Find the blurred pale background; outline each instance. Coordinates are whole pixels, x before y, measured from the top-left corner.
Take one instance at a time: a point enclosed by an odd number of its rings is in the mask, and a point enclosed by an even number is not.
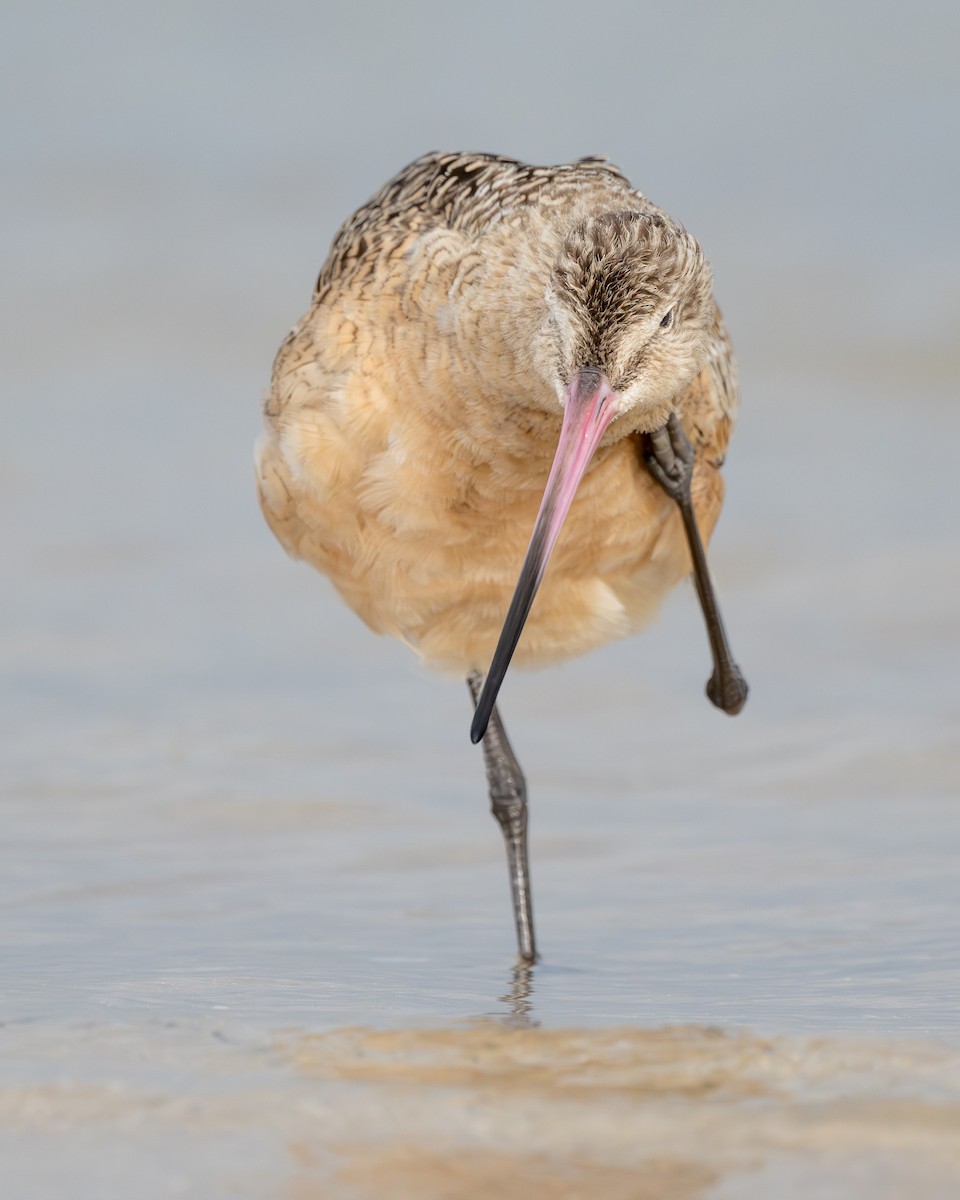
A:
[[[603,151],[702,240],[742,363],[743,416],[727,465],[728,501],[710,555],[735,650],[753,687],[747,710],[730,722],[702,698],[709,656],[691,591],[682,588],[650,634],[548,674],[509,676],[502,705],[531,784],[534,878],[544,962],[534,981],[534,1017],[548,1025],[714,1023],[774,1031],[835,1030],[959,1038],[957,657],[960,589],[956,495],[960,288],[957,48],[960,12],[954,3],[886,4],[404,3],[6,3],[0,16],[4,137],[0,519],[3,531],[3,994],[6,1019],[44,1024],[206,1018],[254,1029],[445,1021],[502,1012],[513,947],[505,873],[462,683],[425,675],[405,649],[372,637],[311,572],[286,560],[261,521],[253,495],[251,449],[274,348],[302,311],[336,225],[390,175],[425,149],[486,149],[545,164]]]

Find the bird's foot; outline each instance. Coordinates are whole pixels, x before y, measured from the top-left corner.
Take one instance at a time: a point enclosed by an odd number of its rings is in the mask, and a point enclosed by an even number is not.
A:
[[[706,684],[706,695],[715,706],[730,715],[736,715],[743,709],[749,690],[747,683],[737,664],[731,660],[724,671],[716,668]]]
[[[676,413],[672,413],[666,424],[649,434],[645,440],[643,454],[645,465],[664,492],[679,505],[689,504],[694,465],[694,451],[681,426]]]
[[[737,715],[747,700],[748,686],[731,654],[707,567],[706,559],[693,505],[691,488],[694,468],[694,451],[681,426],[677,416],[674,412],[665,424],[644,438],[642,449],[643,460],[652,477],[670,498],[678,505],[685,529],[692,562],[694,582],[703,613],[713,656],[714,670],[706,686],[706,695],[713,704],[730,715]]]

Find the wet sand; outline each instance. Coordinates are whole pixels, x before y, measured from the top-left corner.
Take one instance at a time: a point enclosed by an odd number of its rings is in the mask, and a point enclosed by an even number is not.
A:
[[[763,1037],[708,1028],[549,1030],[481,1022],[458,1028],[379,1031],[353,1027],[316,1035],[288,1029],[256,1045],[225,1036],[215,1025],[156,1024],[135,1029],[91,1027],[54,1038],[35,1030],[20,1033],[18,1059],[48,1078],[5,1087],[0,1095],[4,1195],[55,1195],[37,1183],[81,1177],[84,1195],[112,1195],[135,1161],[143,1170],[137,1196],[275,1196],[289,1200],[439,1197],[569,1200],[591,1194],[615,1200],[829,1196],[883,1200],[915,1192],[930,1200],[948,1200],[960,1191],[960,1056],[932,1042],[856,1039]]]

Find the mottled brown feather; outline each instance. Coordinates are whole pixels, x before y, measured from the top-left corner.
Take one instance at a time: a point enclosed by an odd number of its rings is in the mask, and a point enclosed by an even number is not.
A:
[[[639,462],[637,438],[677,410],[697,453],[694,501],[705,537],[710,535],[722,501],[722,465],[739,399],[733,354],[697,243],[603,159],[591,158],[561,167],[535,167],[487,154],[429,154],[403,170],[339,229],[319,277],[311,309],[282,344],[276,359],[258,460],[260,498],[266,518],[285,549],[327,574],[346,601],[373,629],[400,637],[434,665],[462,671],[486,668],[499,633],[556,446],[561,416],[556,384],[591,357],[625,390],[646,388],[641,404],[615,421],[583,480],[514,660],[532,666],[576,654],[641,627],[653,614],[663,594],[691,569],[677,512]],[[665,340],[650,333],[673,296],[680,327]]]

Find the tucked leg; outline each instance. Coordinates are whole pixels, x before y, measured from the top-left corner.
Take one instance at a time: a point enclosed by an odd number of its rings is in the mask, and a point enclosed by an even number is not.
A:
[[[733,716],[741,710],[747,698],[748,686],[731,653],[710,577],[693,506],[691,492],[694,464],[693,450],[674,412],[665,425],[648,436],[645,442],[643,457],[646,465],[654,479],[677,504],[680,510],[693,563],[694,581],[705,621],[712,652],[714,668],[706,687],[706,694],[713,704]]]
[[[525,779],[505,732],[498,709],[494,706],[482,743],[492,812],[502,830],[506,846],[520,959],[529,962],[536,960],[527,841],[527,808]],[[472,672],[466,679],[475,707],[482,689],[483,678],[479,672]]]

